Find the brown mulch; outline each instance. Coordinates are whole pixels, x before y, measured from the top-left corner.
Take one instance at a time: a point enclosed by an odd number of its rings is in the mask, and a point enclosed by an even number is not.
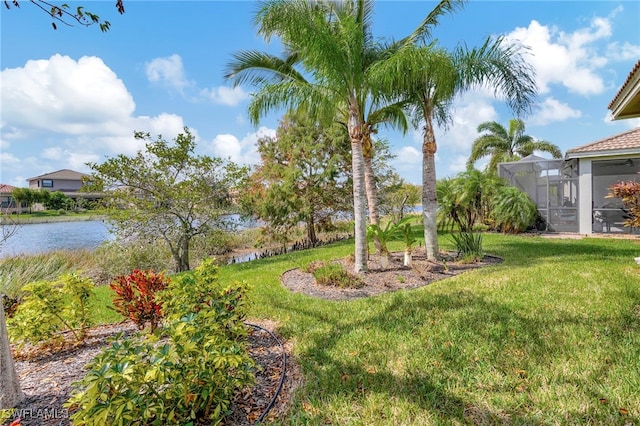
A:
[[[81,380],[85,373],[84,366],[108,344],[110,338],[121,332],[131,334],[137,330],[129,321],[117,324],[105,325],[91,329],[83,345],[65,349],[53,348],[49,351],[28,351],[16,359],[16,368],[26,398],[17,409],[24,426],[69,426],[69,412],[62,407],[71,395],[73,382]],[[287,271],[281,275],[282,284],[291,291],[329,300],[346,300],[377,295],[386,292],[422,287],[435,281],[447,278],[469,270],[499,263],[502,259],[492,256],[486,256],[480,261],[469,263],[458,263],[449,253],[447,261],[429,261],[422,255],[414,254],[412,268],[403,266],[403,253],[392,253],[389,268],[383,271],[376,256],[371,256],[368,263],[369,271],[361,275],[365,285],[356,289],[345,289],[317,284],[312,274],[296,269]],[[254,424],[265,412],[278,390],[283,371],[283,355],[281,346],[267,331],[250,326],[250,334],[248,338],[249,352],[257,364],[256,385],[239,395],[232,405],[233,413],[224,424],[241,426]],[[286,372],[282,388],[273,406],[262,421],[269,422],[286,412],[292,392],[302,381],[301,370],[291,355],[292,351],[291,343],[279,338],[286,352]],[[277,336],[275,323],[267,321],[247,321],[273,333]],[[349,270],[354,266],[346,259],[335,260],[343,265]]]
[[[411,289],[421,287],[436,281],[454,276],[469,270],[496,264],[502,262],[501,258],[489,255],[485,255],[482,260],[466,263],[457,261],[452,253],[444,254],[445,261],[431,261],[421,254],[413,254],[412,267],[404,267],[404,253],[400,252],[391,253],[389,267],[383,271],[377,256],[370,256],[368,263],[368,271],[360,276],[366,284],[359,288],[343,288],[317,284],[312,274],[305,272],[300,269],[292,269],[282,274],[281,279],[283,285],[291,291],[329,300],[347,300],[378,295],[383,293],[406,289]],[[348,271],[353,269],[353,265],[347,258],[334,261],[342,264]]]

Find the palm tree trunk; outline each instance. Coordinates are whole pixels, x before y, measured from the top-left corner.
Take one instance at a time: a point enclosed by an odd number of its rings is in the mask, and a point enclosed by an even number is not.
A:
[[[428,260],[436,260],[439,255],[439,251],[437,235],[437,222],[436,218],[437,204],[436,184],[435,155],[437,149],[433,125],[431,118],[428,114],[426,117],[423,140],[423,168],[422,179],[423,188],[422,200],[425,247],[425,253]]]
[[[371,156],[363,154],[364,166],[364,179],[366,194],[369,217],[369,223],[372,224],[379,225],[380,223],[376,190],[375,181]],[[381,246],[377,237],[374,237],[374,243],[377,254],[381,254]]]
[[[351,104],[349,111],[348,129],[351,143],[354,205],[355,239],[355,254],[354,271],[357,273],[367,271],[367,252],[366,229],[366,198],[365,185],[364,160],[362,146],[362,137],[361,124],[357,109]]]
[[[2,302],[2,298],[0,295],[0,410],[8,409],[17,406],[24,398],[24,394],[22,393],[12,356],[7,335],[7,331]]]

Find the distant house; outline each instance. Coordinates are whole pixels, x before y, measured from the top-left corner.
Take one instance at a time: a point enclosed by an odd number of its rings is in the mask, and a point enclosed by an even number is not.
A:
[[[9,213],[7,214],[15,213],[22,213],[27,211],[27,206],[22,204],[18,207],[12,195],[12,191],[16,188],[10,185],[0,184],[0,213]]]
[[[27,179],[30,188],[35,190],[42,189],[50,191],[59,191],[70,197],[75,198],[77,192],[83,185],[83,178],[89,177],[89,175],[71,170],[67,169],[63,169],[58,171],[34,177]]]
[[[566,151],[565,160],[551,160],[529,157],[517,162],[499,164],[499,174],[509,180],[515,186],[528,193],[538,206],[538,210],[545,220],[547,231],[577,232],[581,234],[604,233],[620,233],[633,231],[623,225],[627,215],[620,201],[614,198],[607,198],[609,187],[617,182],[638,179],[640,171],[640,127],[605,138]],[[640,59],[634,67],[608,107],[614,120],[640,117]]]

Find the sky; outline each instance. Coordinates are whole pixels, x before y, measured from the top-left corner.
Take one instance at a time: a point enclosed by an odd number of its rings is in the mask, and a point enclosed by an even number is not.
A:
[[[0,9],[0,183],[25,188],[28,178],[66,168],[89,174],[88,162],[99,163],[118,154],[134,155],[143,145],[132,137],[135,130],[171,140],[187,126],[196,137],[198,154],[228,158],[238,163],[252,165],[260,160],[254,144],[259,137],[275,135],[281,112],[272,113],[255,126],[248,121],[247,109],[253,87],[232,87],[224,78],[224,71],[234,52],[251,48],[280,54],[278,41],[267,44],[257,33],[253,20],[257,5],[252,1],[124,1],[126,13],[119,16],[113,2],[86,0],[80,3],[66,2],[73,8],[79,5],[111,22],[111,30],[103,34],[98,28],[69,27],[59,23],[54,31],[50,17],[25,0],[20,8]],[[556,144],[563,151],[640,126],[640,119],[611,121],[607,107],[640,57],[640,1],[471,1],[459,12],[442,18],[432,37],[442,46],[452,49],[461,44],[478,47],[487,37],[500,36],[526,47],[526,58],[535,70],[538,93],[536,110],[525,118],[526,134]],[[488,90],[473,90],[454,100],[449,128],[437,130],[438,151],[436,155],[437,178],[450,177],[463,170],[480,123],[494,120],[506,126],[514,114]],[[436,4],[430,1],[377,1],[374,7],[373,33],[375,38],[398,39],[410,33]],[[391,164],[407,182],[421,183],[421,128],[404,133],[382,127],[377,137],[386,138],[395,157]]]

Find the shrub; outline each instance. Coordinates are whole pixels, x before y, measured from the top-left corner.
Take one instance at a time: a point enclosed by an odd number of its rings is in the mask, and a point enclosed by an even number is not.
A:
[[[358,288],[363,286],[364,284],[361,278],[347,271],[341,264],[333,263],[326,263],[321,266],[319,266],[312,272],[318,284],[323,285],[335,286],[342,288]]]
[[[459,254],[465,260],[477,261],[483,259],[482,242],[482,234],[470,232],[461,232],[459,233],[449,234]]]
[[[27,342],[34,344],[51,341],[60,338],[59,331],[70,331],[77,342],[81,342],[86,334],[86,330],[90,324],[90,300],[93,293],[94,285],[89,279],[81,277],[74,272],[60,277],[58,281],[41,281],[30,283],[24,287],[26,293],[14,314],[7,322],[9,337],[21,347]]]
[[[116,293],[113,299],[114,308],[122,315],[129,318],[139,329],[143,329],[148,322],[152,334],[162,318],[161,305],[156,299],[157,292],[165,289],[170,280],[165,277],[163,273],[156,273],[151,270],[147,271],[135,270],[127,276],[118,276],[110,285],[111,289]]]
[[[508,233],[518,233],[524,231],[535,222],[538,211],[535,204],[526,193],[521,191],[517,188],[509,186],[500,187],[493,199],[492,217],[495,221],[496,226],[503,232]]]
[[[64,406],[71,409],[78,408],[72,416],[74,425],[130,424],[158,425],[171,424],[193,424],[197,419],[212,424],[220,423],[229,413],[230,402],[238,391],[254,382],[253,364],[242,338],[247,335],[247,329],[242,321],[246,313],[246,285],[241,283],[223,286],[217,280],[217,269],[212,261],[205,261],[194,271],[170,282],[166,290],[160,293],[166,326],[146,337],[140,336],[125,340],[119,338],[89,364],[90,370],[83,380],[75,385],[81,388]]]

